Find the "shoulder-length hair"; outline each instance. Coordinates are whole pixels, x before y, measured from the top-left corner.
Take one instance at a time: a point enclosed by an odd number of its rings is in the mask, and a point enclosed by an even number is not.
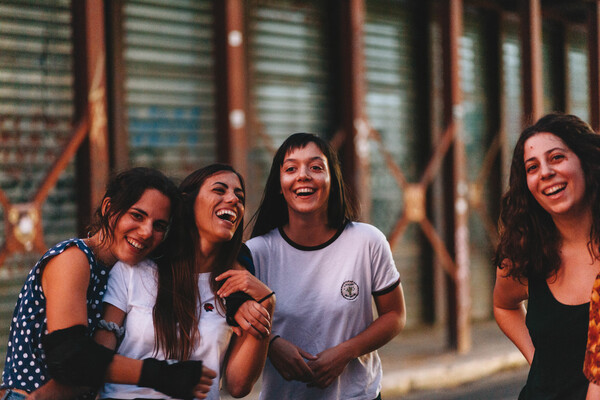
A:
[[[101,232],[101,245],[109,245],[114,239],[114,230],[120,219],[141,197],[147,189],[156,189],[169,199],[171,207],[171,215],[175,215],[179,206],[180,198],[176,185],[161,172],[153,168],[137,167],[120,172],[108,182],[102,201],[95,211],[91,222],[88,228],[88,236]],[[154,250],[153,254],[161,253],[163,247],[163,243]]]
[[[339,228],[347,221],[356,220],[358,214],[355,203],[344,183],[338,158],[331,146],[324,140],[315,134],[307,133],[295,133],[288,137],[282,144],[275,153],[260,205],[254,217],[255,221],[251,236],[253,237],[265,234],[277,227],[285,225],[289,219],[287,204],[281,192],[280,175],[280,170],[287,154],[294,150],[305,147],[310,143],[314,143],[326,157],[329,168],[331,185],[327,209],[328,226],[335,229]]]
[[[600,254],[600,135],[596,134],[587,123],[575,116],[559,113],[551,113],[541,118],[533,125],[528,127],[521,133],[514,150],[510,171],[509,188],[502,198],[499,222],[500,238],[494,259],[495,264],[501,268],[507,266],[507,275],[518,279],[529,278],[533,276],[547,278],[555,275],[561,263],[560,250],[561,238],[552,218],[534,198],[528,188],[524,159],[524,149],[526,140],[539,133],[550,133],[561,139],[580,160],[585,179],[586,200],[592,211],[592,224],[589,236],[588,249],[592,258],[599,258]]]
[[[224,171],[236,174],[245,194],[245,185],[242,176],[229,165],[223,164],[211,164],[192,173],[183,180],[179,187],[182,198],[181,212],[168,241],[169,257],[157,260],[158,268],[158,288],[156,301],[153,311],[153,317],[155,333],[155,352],[162,348],[167,358],[182,360],[189,359],[199,335],[198,328],[199,317],[198,304],[201,304],[196,268],[200,238],[194,214],[194,204],[200,190],[207,178]],[[215,294],[220,286],[214,278],[232,267],[241,246],[244,221],[242,217],[232,239],[220,246],[211,272],[210,283],[212,290]],[[224,303],[216,296],[222,311]]]

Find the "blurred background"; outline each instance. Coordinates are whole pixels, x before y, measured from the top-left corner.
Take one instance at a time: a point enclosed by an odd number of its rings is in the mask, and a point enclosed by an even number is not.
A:
[[[110,173],[137,165],[157,167],[177,180],[205,164],[217,161],[232,163],[247,178],[247,222],[256,210],[275,149],[291,132],[314,132],[330,140],[340,154],[346,180],[361,203],[362,220],[374,224],[388,236],[402,280],[408,309],[408,329],[447,328],[447,347],[466,353],[471,347],[471,322],[492,319],[492,293],[495,270],[492,261],[500,196],[506,188],[512,148],[523,127],[551,110],[576,114],[598,130],[600,122],[600,6],[597,0],[77,0],[0,0],[0,218],[0,354],[4,354],[12,311],[25,275],[48,246],[70,236],[86,236],[86,226]]]

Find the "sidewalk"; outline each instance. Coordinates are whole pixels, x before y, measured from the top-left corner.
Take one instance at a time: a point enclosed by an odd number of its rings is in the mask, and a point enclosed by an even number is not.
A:
[[[516,368],[526,365],[526,360],[512,343],[504,335],[493,320],[472,324],[472,350],[466,354],[458,354],[447,349],[444,327],[433,329],[417,329],[403,332],[378,351],[382,360],[383,368],[382,397],[397,395],[422,390],[449,387],[476,380],[505,369]],[[260,389],[260,379],[252,393],[244,399],[257,400]],[[222,400],[230,400],[229,396],[222,394]]]

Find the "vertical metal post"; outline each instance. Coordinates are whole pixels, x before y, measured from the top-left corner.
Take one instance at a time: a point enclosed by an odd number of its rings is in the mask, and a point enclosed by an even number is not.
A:
[[[524,0],[520,2],[522,58],[523,106],[523,124],[528,125],[540,118],[543,112],[542,60],[541,7],[540,0]]]
[[[452,174],[447,184],[448,192],[452,193],[451,206],[446,212],[447,225],[447,238],[448,246],[455,257],[456,273],[449,280],[448,300],[449,314],[449,345],[461,353],[469,351],[471,347],[470,305],[470,291],[468,235],[468,185],[466,175],[466,163],[464,145],[462,137],[462,93],[460,84],[459,63],[459,41],[462,34],[463,24],[463,5],[462,0],[447,0],[445,3],[443,41],[444,75],[444,128],[454,131],[454,141],[449,155]]]
[[[342,49],[341,54],[341,108],[342,129],[345,134],[345,139],[342,146],[342,155],[345,180],[350,186],[361,206],[362,214],[365,219],[369,219],[371,204],[369,170],[369,147],[368,140],[370,129],[364,107],[365,87],[363,29],[365,14],[365,0],[340,0],[341,20],[340,26],[341,36],[340,40]]]
[[[589,74],[590,118],[589,122],[594,130],[597,132],[600,130],[600,1],[592,1],[588,7],[588,32],[589,54]]]
[[[244,2],[240,0],[225,0],[214,2],[215,8],[216,67],[217,129],[218,160],[232,164],[242,175],[247,175],[247,162],[246,158],[247,150],[247,83],[244,46],[245,42],[244,23]]]
[[[104,2],[95,0],[85,0],[72,2],[75,72],[75,112],[74,119],[79,120],[85,115],[89,117],[90,130],[87,138],[82,145],[78,153],[77,160],[78,199],[79,213],[78,221],[80,233],[90,220],[95,207],[100,201],[104,193],[109,171],[109,167],[106,92],[106,67],[104,11]]]

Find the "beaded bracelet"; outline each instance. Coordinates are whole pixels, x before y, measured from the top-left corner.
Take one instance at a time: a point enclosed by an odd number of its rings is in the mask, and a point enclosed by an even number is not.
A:
[[[118,339],[120,338],[124,335],[125,331],[125,327],[121,327],[114,322],[110,321],[107,321],[102,319],[98,323],[97,328],[105,330],[114,333]]]
[[[275,293],[273,290],[272,292],[265,296],[256,302],[261,303],[265,300],[266,300],[276,294]]]

